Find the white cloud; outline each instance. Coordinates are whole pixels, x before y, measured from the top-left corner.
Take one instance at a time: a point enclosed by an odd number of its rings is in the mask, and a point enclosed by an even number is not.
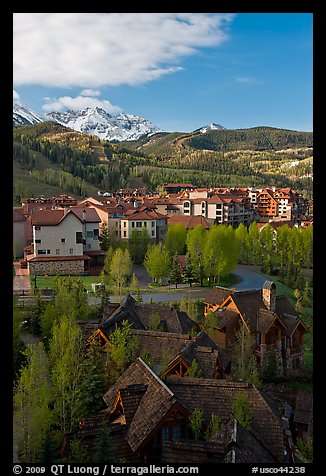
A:
[[[97,90],[89,89],[85,89],[80,92],[81,97],[82,96],[88,96],[93,97],[100,96],[101,94],[101,92]]]
[[[212,13],[14,13],[13,71],[14,83],[18,85],[31,84],[59,87],[79,86],[83,88],[96,88],[104,85],[141,84],[181,70],[180,62],[183,58],[193,54],[201,47],[210,47],[219,45],[228,38],[227,27],[235,15]]]
[[[14,89],[13,91],[13,103],[16,104],[20,104],[20,96]]]
[[[102,100],[94,97],[84,96],[71,97],[69,96],[65,96],[57,98],[47,98],[48,100],[42,107],[45,111],[49,112],[56,111],[61,111],[69,109],[72,110],[81,110],[90,107],[90,108],[99,107],[110,113],[114,113],[121,112],[121,108],[117,106],[113,105],[107,100]]]

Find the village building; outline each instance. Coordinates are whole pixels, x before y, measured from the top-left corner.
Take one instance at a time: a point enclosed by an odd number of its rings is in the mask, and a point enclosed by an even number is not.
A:
[[[287,298],[283,296],[276,296],[276,285],[270,281],[266,281],[261,289],[257,289],[241,291],[234,291],[226,288],[218,287],[213,289],[205,301],[205,315],[212,312],[217,318],[217,323],[215,327],[213,340],[225,349],[234,343],[236,331],[242,326],[255,337],[257,358],[264,370],[270,357],[275,357],[277,369],[280,374],[290,374],[297,373],[304,363],[304,335],[308,331],[307,327]]]
[[[32,241],[32,232],[31,217],[25,213],[23,207],[13,207],[13,250],[15,258],[20,258],[24,256],[24,248],[29,245]]]
[[[158,242],[163,240],[167,230],[167,216],[162,214],[151,208],[145,206],[144,207],[129,209],[120,220],[121,226],[121,234],[120,238],[123,240],[130,240],[133,232],[135,230],[141,233],[142,229],[146,229],[151,240],[157,243]]]
[[[28,255],[27,257],[30,274],[39,275],[74,275],[83,274],[89,271],[91,265],[95,266],[103,263],[105,253],[99,249],[99,226],[100,218],[94,209],[90,209],[77,207],[49,210],[39,210],[32,214],[33,238],[33,253]]]

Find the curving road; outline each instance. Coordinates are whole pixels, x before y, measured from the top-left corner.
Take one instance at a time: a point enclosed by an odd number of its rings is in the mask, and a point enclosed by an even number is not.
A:
[[[171,291],[160,293],[153,289],[153,292],[149,292],[141,295],[143,302],[147,303],[152,302],[162,302],[179,300],[182,296],[186,296],[199,299],[204,298],[209,294],[212,288],[191,288],[187,285],[179,285],[177,290],[171,287]],[[239,265],[235,268],[234,273],[238,277],[238,282],[234,284],[229,288],[237,290],[257,289],[261,288],[266,280],[266,277],[260,272],[261,266]],[[148,287],[149,282],[151,281],[145,269],[141,266],[137,266],[134,270],[137,277],[142,287]],[[111,302],[119,302],[120,299],[116,296],[111,296]],[[117,301],[113,300],[117,297]]]
[[[263,285],[267,278],[260,272],[261,266],[239,265],[234,269],[234,274],[240,278],[239,282],[231,287],[237,290],[256,289],[260,289]]]

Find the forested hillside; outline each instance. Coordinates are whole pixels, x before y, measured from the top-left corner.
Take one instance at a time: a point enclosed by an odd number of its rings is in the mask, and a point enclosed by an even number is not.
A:
[[[99,189],[113,191],[121,187],[146,186],[153,190],[166,182],[191,182],[198,186],[289,186],[302,192],[309,198],[312,194],[312,133],[300,132],[269,128],[256,128],[233,131],[227,130],[213,130],[204,134],[164,133],[156,134],[143,141],[114,144],[89,135],[77,132],[53,122],[47,122],[29,126],[15,127],[13,133],[14,184],[18,182],[24,196],[38,193],[32,184],[36,182],[46,190],[48,185],[77,196],[85,196]],[[15,186],[14,201],[21,194]],[[218,148],[218,144],[223,144],[224,149]]]

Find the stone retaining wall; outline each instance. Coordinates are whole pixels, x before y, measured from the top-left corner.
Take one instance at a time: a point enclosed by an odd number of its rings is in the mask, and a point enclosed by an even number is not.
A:
[[[84,260],[73,260],[71,261],[60,261],[34,262],[30,261],[29,265],[30,275],[37,275],[41,276],[46,275],[81,275],[84,271]]]

